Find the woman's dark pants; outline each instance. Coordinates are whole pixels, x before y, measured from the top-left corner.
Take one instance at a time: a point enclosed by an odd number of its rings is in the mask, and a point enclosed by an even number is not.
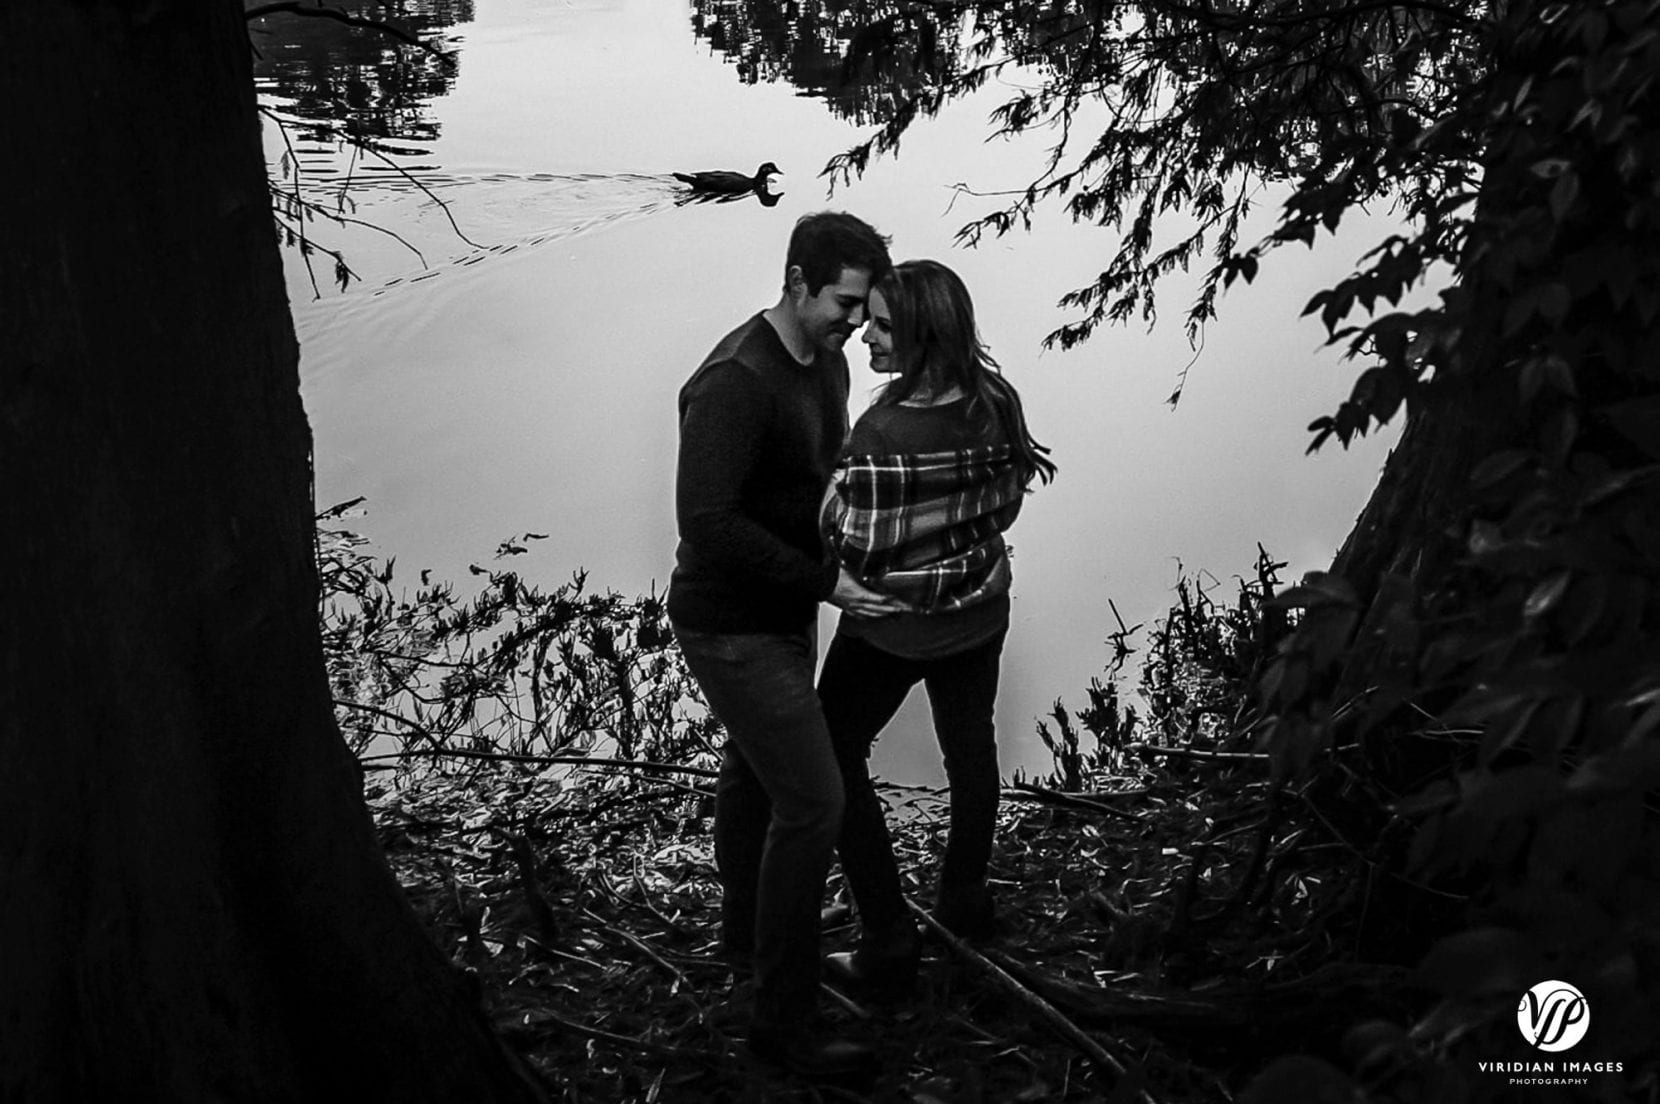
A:
[[[908,660],[881,650],[859,638],[838,633],[831,643],[820,679],[819,694],[844,785],[846,806],[838,844],[843,872],[855,897],[866,939],[880,940],[910,923],[882,806],[871,780],[868,759],[876,737],[897,712],[912,687],[920,680],[926,688],[951,794],[948,842],[935,900],[939,917],[951,927],[989,921],[990,903],[986,880],[1000,790],[993,715],[1004,636],[1002,632],[986,643],[946,657]]]
[[[814,625],[790,634],[712,634],[674,628],[686,662],[728,737],[717,788],[714,836],[716,859],[723,886],[722,941],[726,952],[739,956],[753,948],[756,986],[755,1024],[786,1032],[800,1027],[815,1012],[820,971],[819,944],[820,915],[826,878],[843,813],[843,784],[813,681],[816,656]]]

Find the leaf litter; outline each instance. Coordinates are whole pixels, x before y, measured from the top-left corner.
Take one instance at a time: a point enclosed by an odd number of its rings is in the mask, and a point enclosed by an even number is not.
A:
[[[1079,794],[1021,782],[1005,789],[991,868],[1002,931],[990,945],[966,946],[917,917],[929,936],[916,995],[900,1004],[864,1004],[826,987],[821,1002],[834,1029],[876,1045],[883,1070],[864,1084],[809,1084],[749,1056],[742,1046],[751,984],[717,955],[719,885],[712,857],[710,772],[689,768],[682,777],[485,760],[371,783],[367,793],[387,857],[415,908],[452,961],[474,975],[499,1033],[569,1102],[880,1101],[945,1104],[1033,1101],[1229,1101],[1270,1058],[1291,1051],[1338,1051],[1342,1030],[1366,1018],[1404,1018],[1401,969],[1354,962],[1352,920],[1370,901],[1369,863],[1286,791],[1273,797],[1265,766],[1246,756],[1211,763],[1161,755],[1117,756],[1125,775],[1090,777],[1097,789]],[[894,843],[910,900],[926,903],[944,845],[946,800],[942,791],[885,786]],[[832,870],[823,916],[825,952],[852,946],[854,917],[840,873]]]

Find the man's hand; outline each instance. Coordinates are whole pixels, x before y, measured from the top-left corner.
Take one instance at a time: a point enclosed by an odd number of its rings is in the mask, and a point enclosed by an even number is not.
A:
[[[827,601],[854,616],[870,618],[887,616],[909,610],[908,604],[896,598],[881,594],[862,585],[844,567],[840,572],[837,585]]]

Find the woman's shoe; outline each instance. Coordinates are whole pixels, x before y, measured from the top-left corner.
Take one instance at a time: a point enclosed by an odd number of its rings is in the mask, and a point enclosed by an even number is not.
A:
[[[913,927],[906,925],[905,931],[878,939],[864,938],[857,950],[830,954],[823,959],[826,980],[850,995],[874,999],[902,999],[914,992],[921,955],[921,939]]]
[[[968,943],[990,943],[1001,934],[1001,926],[997,919],[994,903],[989,893],[982,890],[977,893],[942,894],[936,903],[934,917],[940,924],[957,937]]]

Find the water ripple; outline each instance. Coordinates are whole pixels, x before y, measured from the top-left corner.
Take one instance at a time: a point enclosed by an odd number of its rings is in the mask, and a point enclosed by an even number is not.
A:
[[[383,295],[409,285],[435,279],[447,271],[470,269],[550,244],[712,198],[696,196],[667,174],[480,171],[360,164],[347,174],[336,157],[304,173],[310,200],[340,217],[313,220],[312,239],[340,251],[358,278],[344,296]],[[756,198],[749,195],[712,199],[729,202]],[[330,300],[342,297],[340,293],[325,293]]]

